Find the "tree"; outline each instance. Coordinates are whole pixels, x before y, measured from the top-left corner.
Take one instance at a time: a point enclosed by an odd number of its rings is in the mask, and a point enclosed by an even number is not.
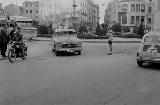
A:
[[[123,32],[130,32],[130,30],[128,26],[123,26],[122,29]]]
[[[106,23],[105,25],[104,23],[100,26],[102,26],[101,33],[102,35],[106,35],[108,31],[108,27]]]
[[[144,26],[142,22],[138,28],[137,33],[137,34],[141,36],[142,38],[144,35],[145,26]]]
[[[40,25],[38,28],[38,34],[48,34],[48,27],[44,25]]]
[[[78,28],[78,32],[81,34],[86,33],[88,33],[87,27],[86,26],[82,26],[82,25]]]
[[[117,24],[114,24],[111,28],[113,32],[118,33],[116,32],[121,32],[122,31],[121,26],[119,23],[115,23]]]
[[[101,36],[102,32],[100,25],[98,24],[96,28],[96,35]]]

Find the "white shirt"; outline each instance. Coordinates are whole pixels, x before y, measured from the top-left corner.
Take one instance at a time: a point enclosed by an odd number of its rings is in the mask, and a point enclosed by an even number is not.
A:
[[[113,34],[109,32],[107,35],[108,36],[108,40],[112,41],[113,39]]]

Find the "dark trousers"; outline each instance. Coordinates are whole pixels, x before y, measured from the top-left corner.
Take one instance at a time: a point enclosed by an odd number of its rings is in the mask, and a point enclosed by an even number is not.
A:
[[[1,55],[3,56],[7,55],[5,54],[7,50],[7,44],[1,44]]]

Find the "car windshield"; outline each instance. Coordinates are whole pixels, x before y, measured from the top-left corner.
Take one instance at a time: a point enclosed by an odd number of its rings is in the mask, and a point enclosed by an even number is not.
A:
[[[159,42],[160,44],[160,36],[154,35],[150,36],[146,36],[144,39],[144,42]]]
[[[55,35],[60,36],[71,35],[71,36],[76,34],[74,33],[76,32],[70,31],[60,31],[55,33],[57,34]]]

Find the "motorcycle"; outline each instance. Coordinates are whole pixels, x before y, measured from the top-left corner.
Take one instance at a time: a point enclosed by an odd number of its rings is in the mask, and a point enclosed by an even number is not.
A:
[[[11,63],[14,63],[15,62],[17,58],[22,58],[22,60],[25,60],[27,56],[27,50],[28,46],[25,45],[20,42],[13,42],[12,44],[11,42],[10,48],[8,50],[8,58]],[[18,54],[17,52],[16,54],[16,50],[19,50]]]

